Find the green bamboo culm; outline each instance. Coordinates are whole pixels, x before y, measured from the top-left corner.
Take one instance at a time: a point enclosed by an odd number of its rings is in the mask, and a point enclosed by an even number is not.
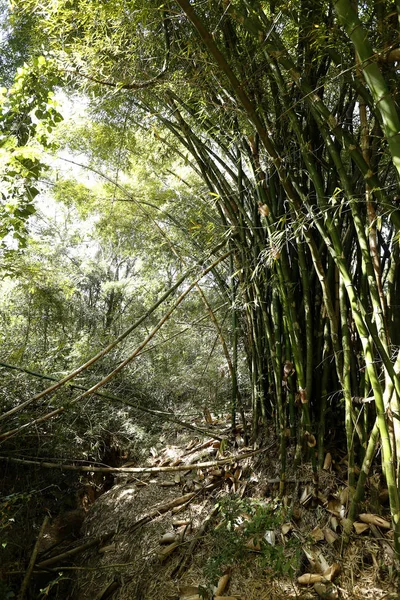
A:
[[[347,34],[353,43],[360,62],[360,67],[366,81],[374,99],[376,110],[381,120],[384,133],[388,143],[389,149],[393,162],[399,176],[400,174],[400,120],[396,105],[377,63],[377,57],[368,39],[368,34],[352,4],[349,0],[337,0],[334,5],[337,14]]]

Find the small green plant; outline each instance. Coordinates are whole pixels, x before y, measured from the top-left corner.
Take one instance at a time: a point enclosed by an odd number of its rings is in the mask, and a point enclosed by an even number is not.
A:
[[[265,574],[272,577],[277,576],[291,576],[299,570],[302,552],[300,539],[292,538],[284,544],[278,544],[274,546],[267,544],[263,544],[262,549],[262,553],[260,558]]]
[[[212,553],[205,567],[205,574],[211,586],[215,584],[226,568],[240,563],[243,568],[246,561],[256,559],[268,575],[292,575],[299,567],[301,555],[301,542],[296,538],[280,543],[280,526],[288,517],[287,512],[278,500],[262,500],[242,499],[230,496],[222,500],[220,504],[220,512],[222,519],[219,525],[212,533],[213,539]],[[247,544],[252,541],[259,549],[257,555],[249,554]]]
[[[33,493],[27,492],[17,493],[11,494],[0,499],[0,531],[8,528],[15,522],[15,518],[17,514],[23,505],[27,504],[31,499]]]
[[[70,578],[70,577],[64,575],[62,571],[60,571],[57,577],[56,577],[47,584],[46,587],[40,589],[39,595],[39,599],[41,600],[47,598],[54,587],[58,586],[62,581],[71,579]]]
[[[215,585],[226,567],[239,562],[243,557],[245,550],[245,539],[236,531],[230,530],[223,526],[213,532],[213,542],[212,553],[206,564],[205,571],[206,576],[211,585]]]
[[[3,600],[12,600],[17,597],[16,596],[14,592],[9,586],[9,585],[4,582],[0,581],[0,598]]]

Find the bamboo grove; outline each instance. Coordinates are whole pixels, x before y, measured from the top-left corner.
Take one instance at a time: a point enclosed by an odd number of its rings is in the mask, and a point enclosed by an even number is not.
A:
[[[60,1],[47,6],[34,0],[24,1],[15,9],[36,14],[38,39],[43,34],[69,85],[90,92],[105,112],[109,103],[118,127],[118,112],[131,111],[123,126],[140,127],[170,141],[171,151],[181,154],[201,178],[225,232],[226,247],[217,253],[232,252],[213,272],[230,305],[233,333],[229,360],[233,391],[232,412],[242,409],[236,374],[238,342],[243,340],[251,381],[252,435],[265,423],[273,423],[280,440],[281,491],[285,483],[287,445],[296,445],[295,462],[307,457],[312,464],[316,481],[332,431],[344,432],[348,464],[348,484],[353,490],[348,527],[354,519],[372,460],[381,460],[389,492],[396,550],[400,555],[400,410],[400,331],[399,224],[400,120],[398,108],[399,5],[385,0],[360,4],[344,0],[330,2],[241,0],[214,2],[167,1],[103,3],[90,0]]]

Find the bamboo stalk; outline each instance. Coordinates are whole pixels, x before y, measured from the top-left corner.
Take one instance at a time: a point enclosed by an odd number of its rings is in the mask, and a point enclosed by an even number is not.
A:
[[[39,546],[49,521],[49,517],[47,515],[44,519],[41,527],[35,544],[32,552],[29,564],[18,595],[17,600],[23,600],[27,592],[28,588],[29,582],[31,578],[35,564],[39,549]]]
[[[263,453],[271,449],[276,444],[272,444],[265,448],[255,450],[251,452],[233,455],[224,459],[193,464],[183,464],[175,466],[145,467],[97,467],[93,465],[74,465],[37,460],[19,459],[12,457],[0,456],[0,460],[27,465],[34,465],[46,468],[85,472],[114,473],[141,473],[176,472],[193,470],[212,467],[219,465],[229,464],[250,458],[258,454]]]
[[[25,429],[32,426],[46,421],[64,412],[66,407],[69,407],[93,393],[106,384],[128,365],[143,349],[151,340],[159,330],[171,316],[174,311],[181,303],[189,293],[205,275],[214,269],[219,263],[227,258],[232,254],[232,249],[214,261],[210,266],[203,270],[201,274],[182,292],[178,298],[138,347],[109,374],[96,384],[64,406],[59,408],[17,428],[0,434],[0,441],[5,440]],[[65,382],[65,377],[62,381]]]

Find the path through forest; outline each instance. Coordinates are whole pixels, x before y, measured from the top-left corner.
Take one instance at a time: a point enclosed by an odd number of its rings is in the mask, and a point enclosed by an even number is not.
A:
[[[398,598],[390,581],[390,565],[394,559],[386,507],[387,494],[376,476],[369,479],[369,500],[358,520],[348,546],[343,543],[342,532],[350,491],[345,485],[346,459],[337,451],[327,455],[316,495],[312,483],[312,471],[309,465],[288,471],[286,495],[278,499],[279,476],[278,443],[272,438],[246,447],[239,429],[232,437],[228,420],[214,418],[210,414],[207,425],[219,438],[199,439],[186,431],[176,432],[165,428],[157,445],[150,448],[146,464],[127,463],[116,472],[115,485],[88,507],[78,539],[73,539],[66,524],[62,541],[48,550],[54,525],[48,526],[39,542],[40,550],[32,576],[32,583],[40,572],[50,574],[50,578],[67,578],[66,583],[59,585],[62,597],[76,600],[135,599],[195,600],[200,599],[279,600],[283,598],[368,599]],[[76,510],[64,515],[65,522],[76,519]]]

